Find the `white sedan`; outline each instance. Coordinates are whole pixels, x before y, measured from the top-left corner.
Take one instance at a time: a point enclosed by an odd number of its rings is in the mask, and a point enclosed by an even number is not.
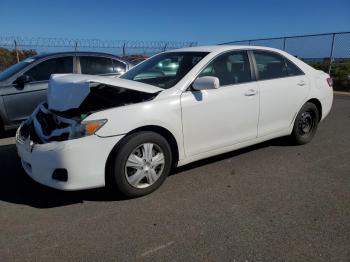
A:
[[[250,46],[208,46],[179,49],[158,54],[136,66],[117,79],[85,75],[53,75],[50,80],[47,101],[38,106],[29,119],[22,124],[16,134],[17,148],[23,166],[28,175],[38,182],[51,187],[63,190],[74,190],[110,186],[130,197],[142,196],[155,190],[162,184],[173,167],[180,166],[205,158],[248,146],[281,136],[289,136],[298,144],[308,143],[314,136],[319,122],[325,118],[331,109],[333,99],[332,82],[328,74],[313,68],[288,53],[276,49]]]

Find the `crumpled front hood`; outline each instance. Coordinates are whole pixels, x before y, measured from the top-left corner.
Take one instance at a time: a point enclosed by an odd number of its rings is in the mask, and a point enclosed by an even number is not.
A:
[[[123,88],[146,93],[156,93],[163,90],[163,89],[150,85],[146,84],[140,82],[111,77],[76,74],[55,74],[51,76],[49,83],[47,99],[49,109],[62,112],[71,109],[78,108],[90,92],[91,87],[97,84],[103,84],[120,88]]]

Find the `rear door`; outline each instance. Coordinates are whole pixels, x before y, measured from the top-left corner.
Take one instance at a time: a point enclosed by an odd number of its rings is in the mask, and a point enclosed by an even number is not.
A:
[[[275,52],[258,50],[260,51],[253,51],[257,72],[258,83],[260,92],[260,110],[258,130],[258,135],[259,137],[274,133],[289,128],[293,121],[295,115],[308,94],[309,86],[309,81],[305,74],[293,63],[283,56]]]
[[[31,82],[27,83],[24,87],[19,87],[13,84],[5,89],[3,97],[7,115],[9,122],[15,124],[23,120],[31,114],[39,103],[46,100],[48,81],[51,75],[52,74],[69,73],[73,73],[73,56],[66,56],[64,57],[50,58],[41,62],[24,72],[23,74],[30,76]]]

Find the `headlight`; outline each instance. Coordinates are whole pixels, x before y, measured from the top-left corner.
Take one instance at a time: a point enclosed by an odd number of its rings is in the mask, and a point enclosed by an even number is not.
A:
[[[72,138],[78,138],[92,135],[96,133],[107,121],[106,119],[102,119],[100,120],[84,121],[82,122],[74,128],[71,139]]]

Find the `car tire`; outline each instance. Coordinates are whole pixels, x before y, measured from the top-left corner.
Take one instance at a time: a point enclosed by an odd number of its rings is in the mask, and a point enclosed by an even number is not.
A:
[[[132,198],[146,195],[154,191],[162,185],[170,172],[172,164],[172,152],[169,144],[164,137],[157,133],[149,131],[142,131],[130,135],[123,139],[117,147],[114,157],[114,161],[112,173],[112,187],[124,195]]]
[[[319,112],[317,108],[314,103],[308,102],[303,105],[303,106],[299,112],[295,120],[292,133],[291,136],[292,139],[295,143],[300,145],[305,144],[310,142],[314,136],[316,132],[320,118]]]

